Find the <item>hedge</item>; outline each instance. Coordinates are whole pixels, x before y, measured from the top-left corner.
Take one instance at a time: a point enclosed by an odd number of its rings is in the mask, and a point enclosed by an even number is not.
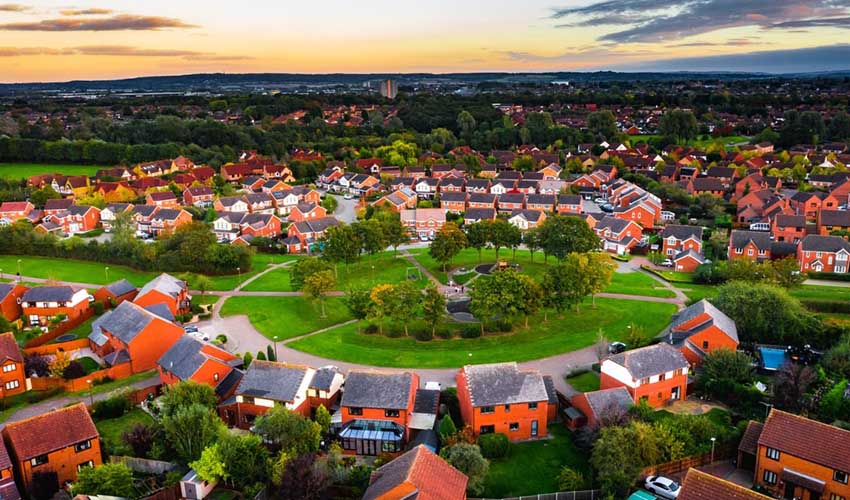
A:
[[[816,272],[809,272],[806,276],[810,279],[814,279],[835,281],[839,281],[850,282],[850,274],[840,273]]]
[[[806,300],[801,300],[801,303],[808,309],[815,312],[826,313],[850,314],[850,302],[837,300],[815,300],[810,299]]]

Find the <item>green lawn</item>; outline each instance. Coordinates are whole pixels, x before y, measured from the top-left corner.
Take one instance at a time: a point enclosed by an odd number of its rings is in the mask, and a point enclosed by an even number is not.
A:
[[[801,300],[850,300],[850,288],[846,287],[810,285],[804,285],[790,291],[791,295]]]
[[[124,443],[122,437],[123,433],[129,431],[134,425],[139,424],[152,425],[154,422],[153,418],[139,408],[135,408],[126,414],[118,418],[98,421],[95,424],[108,452],[114,455],[128,455],[132,456],[132,449]]]
[[[2,163],[0,166],[0,177],[11,180],[25,179],[35,175],[57,173],[68,175],[83,175],[92,176],[100,169],[105,167],[89,165],[33,164],[20,163]]]
[[[514,259],[511,249],[501,249],[499,253],[499,260],[506,260],[511,263],[516,263],[520,265],[521,271],[537,279],[541,278],[545,269],[544,259],[542,253],[535,252],[532,263],[531,253],[526,250],[518,250]],[[465,268],[471,270],[481,263],[496,263],[495,249],[483,249],[480,262],[476,249],[468,248],[461,251],[454,259],[449,269]],[[443,284],[447,284],[447,273],[442,270],[442,264],[430,257],[427,248],[409,250],[416,260],[427,269]],[[550,262],[554,262],[553,258]]]
[[[93,385],[91,392],[94,394],[99,394],[108,392],[125,387],[129,386],[134,383],[150,378],[157,374],[157,370],[148,370],[148,371],[137,373],[125,378],[104,383]],[[90,391],[87,389],[73,393],[67,393],[73,395],[88,395]]]
[[[511,444],[507,457],[491,461],[485,484],[485,491],[482,496],[486,498],[501,498],[542,493],[552,493],[558,491],[557,477],[563,466],[568,466],[583,473],[587,478],[589,474],[587,460],[573,445],[569,431],[559,424],[551,424],[548,428],[551,439]]]
[[[704,140],[694,140],[688,141],[688,145],[696,147],[705,147],[711,144],[718,143],[724,146],[735,143],[748,142],[750,138],[742,136],[722,136],[720,137],[714,137]],[[633,145],[653,139],[657,139],[663,136],[657,134],[648,134],[644,135],[630,135],[629,140]]]
[[[609,340],[626,340],[628,323],[634,322],[653,335],[665,327],[676,308],[671,304],[598,298],[596,310],[585,302],[580,313],[568,312],[559,318],[550,313],[548,322],[544,322],[542,315],[532,318],[528,329],[518,327],[514,333],[505,335],[489,334],[477,339],[458,338],[420,342],[411,337],[391,338],[374,334],[358,333],[356,324],[348,325],[290,343],[290,347],[319,356],[346,361],[387,367],[430,368],[459,367],[469,363],[487,363],[538,359],[583,348],[593,344],[597,337],[597,331],[601,329]],[[255,324],[267,337],[272,328],[288,321],[282,320],[264,325]]]
[[[359,261],[348,266],[340,264],[336,267],[337,277],[337,290],[346,291],[351,289],[370,288],[377,284],[388,283],[398,283],[407,278],[408,269],[415,266],[402,256],[396,257],[392,251],[377,254],[373,256],[363,256]],[[293,291],[290,282],[290,269],[286,267],[271,271],[247,285],[243,290],[250,291],[264,291],[287,292]],[[418,286],[423,287],[427,282],[427,277],[421,276],[416,282]],[[412,274],[416,273],[415,269],[410,269]]]
[[[85,369],[87,373],[91,373],[97,371],[101,369],[101,367],[93,358],[86,356],[87,357],[78,358],[75,360],[82,364]]]
[[[277,335],[279,341],[302,335],[350,320],[352,317],[340,297],[329,297],[326,301],[325,306],[327,318],[320,318],[320,305],[301,297],[249,297],[242,296],[228,298],[222,307],[221,312],[222,316],[247,315],[253,326],[271,340]]]
[[[651,277],[641,272],[634,272],[624,273],[614,272],[611,284],[606,288],[605,292],[612,293],[647,296],[666,298],[671,298],[675,297],[675,293],[671,290],[667,289],[660,283]]]
[[[580,392],[589,392],[599,390],[600,384],[600,380],[599,375],[592,371],[588,371],[577,375],[568,377],[565,379],[574,389]]]
[[[717,286],[712,285],[685,283],[676,284],[676,287],[682,291],[690,300],[700,300],[704,298],[713,298],[717,293]]]

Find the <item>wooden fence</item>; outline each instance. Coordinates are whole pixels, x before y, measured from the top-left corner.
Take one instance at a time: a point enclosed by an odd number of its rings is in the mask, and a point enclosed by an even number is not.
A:
[[[678,473],[688,469],[698,467],[712,463],[712,458],[716,461],[731,459],[737,457],[737,448],[731,444],[717,445],[712,456],[710,451],[699,455],[695,455],[678,460],[647,467],[641,471],[641,477],[656,475],[670,475]]]
[[[182,498],[182,494],[181,489],[179,483],[171,487],[167,487],[159,490],[143,498],[142,500],[178,500]]]
[[[23,351],[25,355],[43,355],[54,354],[59,351],[63,351],[69,353],[81,349],[90,347],[89,339],[84,338],[58,343],[51,343],[29,348],[25,348]]]
[[[50,377],[34,377],[30,379],[32,390],[39,391],[47,390],[57,387],[61,387],[67,392],[77,392],[86,390],[90,388],[89,379],[93,382],[109,377],[114,380],[122,379],[128,377],[133,374],[130,361],[90,373],[82,377],[74,379],[66,380],[62,378]]]
[[[148,474],[164,474],[173,470],[177,469],[178,466],[170,462],[125,456],[113,456],[109,457],[112,463],[123,463],[133,471]]]
[[[25,343],[23,347],[28,348],[41,346],[48,343],[88,321],[95,313],[93,308],[89,307],[80,316],[60,323],[47,332]]]
[[[534,495],[530,495],[515,497],[510,497],[499,499],[491,499],[487,498],[477,499],[472,498],[468,500],[597,500],[603,498],[601,490],[584,490],[580,491],[575,491],[550,493]]]

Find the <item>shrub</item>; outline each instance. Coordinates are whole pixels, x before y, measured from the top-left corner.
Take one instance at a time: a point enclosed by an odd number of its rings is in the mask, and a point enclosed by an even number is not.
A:
[[[34,355],[30,355],[25,357],[24,361],[25,371],[28,377],[34,374],[41,377],[47,376],[49,372],[49,360],[46,356]]]
[[[439,434],[443,443],[445,443],[449,437],[454,435],[458,431],[450,415],[445,415],[441,420],[438,429]]]
[[[152,428],[141,423],[137,423],[129,431],[122,433],[122,440],[132,449],[134,456],[143,458],[147,455],[154,443],[154,433]]]
[[[379,328],[376,324],[370,323],[363,329],[364,333],[370,334],[374,334],[378,333],[379,329]]]
[[[508,452],[510,445],[508,438],[504,434],[498,433],[491,434],[483,434],[479,436],[477,443],[481,450],[482,455],[486,458],[491,459],[504,457]]]
[[[227,342],[227,336],[223,334],[220,334],[216,336],[216,340],[222,344],[226,344]]]
[[[437,336],[443,339],[449,339],[453,337],[453,332],[448,327],[444,325],[440,325],[437,329],[436,332]]]
[[[93,310],[95,314],[95,315],[99,315],[103,314],[105,307],[103,303],[98,301],[95,301],[95,302],[91,304]]]
[[[93,385],[96,386],[103,385],[114,381],[114,379],[108,375],[104,377],[99,379],[94,380]]]
[[[837,300],[801,300],[801,303],[808,309],[812,311],[824,313],[831,313],[850,314],[850,302]]]
[[[480,326],[476,324],[465,324],[462,328],[460,334],[462,338],[466,339],[470,339],[479,338],[481,334]]]
[[[559,491],[576,491],[583,490],[586,486],[586,481],[582,473],[565,466],[561,470],[558,476]]]
[[[40,402],[60,394],[64,392],[64,387],[54,387],[44,391],[37,391],[28,393],[27,397],[27,401],[31,404]]]
[[[99,420],[117,418],[123,415],[131,409],[133,405],[131,400],[126,392],[120,392],[105,399],[95,402],[92,408],[92,415],[95,420]]]
[[[78,360],[72,360],[65,368],[62,374],[62,376],[65,380],[69,380],[78,378],[83,377],[88,373],[85,368]]]
[[[414,336],[416,340],[421,341],[431,341],[433,338],[431,331],[427,329],[423,329],[414,331]]]

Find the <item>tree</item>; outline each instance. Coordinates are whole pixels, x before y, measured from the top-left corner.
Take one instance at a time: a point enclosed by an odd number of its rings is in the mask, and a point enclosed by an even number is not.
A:
[[[589,254],[569,253],[563,261],[547,268],[542,281],[546,304],[560,313],[567,307],[574,306],[578,312],[581,301],[591,292],[591,282],[589,270]]]
[[[132,472],[124,463],[105,463],[96,467],[84,467],[78,471],[77,480],[73,485],[73,494],[90,496],[101,495],[129,498],[135,497],[134,483]]]
[[[429,251],[429,255],[443,265],[443,271],[446,271],[446,267],[452,260],[467,244],[467,239],[464,233],[458,227],[454,222],[447,222],[436,234],[430,245]]]
[[[280,480],[279,498],[286,500],[318,500],[323,498],[324,490],[330,485],[330,480],[327,474],[316,462],[315,454],[310,453],[301,455],[286,461]]]
[[[201,296],[204,296],[206,291],[213,287],[213,283],[211,279],[207,276],[202,274],[198,274],[193,277],[194,288],[201,292]]]
[[[845,335],[841,340],[825,352],[822,361],[822,365],[829,373],[837,375],[839,377],[850,379],[850,335]]]
[[[338,206],[338,201],[335,196],[328,195],[321,201],[321,206],[325,209],[328,214],[333,214]]]
[[[597,138],[602,138],[609,139],[614,138],[618,132],[616,121],[616,116],[609,110],[600,111],[591,113],[587,117],[587,129]]]
[[[424,296],[422,299],[422,310],[424,318],[427,323],[431,328],[432,337],[436,332],[436,328],[445,316],[446,312],[446,298],[437,288],[434,284],[429,283],[424,290]]]
[[[495,250],[496,259],[498,262],[500,248],[508,246],[512,246],[516,242],[518,233],[521,240],[521,234],[518,229],[505,220],[501,219],[497,219],[488,223],[490,224],[489,238],[489,242]]]
[[[351,225],[339,225],[328,228],[325,236],[323,254],[326,259],[334,263],[343,263],[347,266],[352,263],[358,260],[362,246],[358,232]]]
[[[317,452],[321,441],[322,433],[321,425],[309,420],[283,406],[275,406],[266,413],[255,420],[255,433],[261,436],[273,444],[279,449],[295,455]]]
[[[163,396],[160,398],[160,402],[163,415],[173,415],[179,408],[197,404],[209,410],[213,410],[216,406],[218,401],[213,388],[206,384],[202,384],[191,380],[186,380],[165,387]]]
[[[673,109],[665,112],[660,121],[660,130],[664,136],[673,138],[678,142],[686,141],[695,137],[698,130],[698,123],[695,116],[691,111],[677,109]]]
[[[595,295],[605,290],[610,284],[617,266],[607,253],[592,252],[588,254],[588,267],[586,272],[588,283],[588,289],[592,299],[592,307],[595,307]]]
[[[319,302],[321,307],[321,317],[326,319],[325,304],[325,300],[327,293],[332,291],[336,284],[336,280],[332,271],[329,270],[316,273],[309,276],[305,279],[304,284],[302,288],[305,294],[312,299]]]
[[[717,349],[708,353],[703,360],[703,368],[702,377],[708,380],[729,380],[736,383],[743,384],[748,384],[752,382],[753,376],[753,361],[751,357],[745,353],[729,349]]]
[[[519,273],[518,278],[521,289],[521,293],[519,297],[518,311],[525,316],[524,324],[525,328],[529,328],[529,317],[539,311],[543,303],[543,290],[540,285],[529,276]]]
[[[136,423],[127,431],[122,434],[122,439],[132,450],[135,457],[146,457],[154,443],[155,438],[153,428],[142,423]]]
[[[774,392],[774,399],[775,403],[778,408],[796,413],[803,407],[804,396],[817,379],[817,375],[813,367],[800,365],[788,362],[779,369],[776,378]]]
[[[344,303],[351,313],[354,318],[358,320],[358,334],[360,330],[360,325],[359,321],[366,319],[369,315],[373,304],[371,299],[369,290],[359,289],[350,290],[343,298]]]
[[[468,477],[467,492],[472,495],[480,495],[483,491],[485,481],[489,467],[489,463],[482,455],[480,449],[477,445],[465,443],[459,443],[441,450],[440,455],[443,459]]]
[[[393,288],[393,296],[389,306],[389,315],[395,322],[403,325],[405,336],[409,335],[408,328],[410,322],[415,316],[416,312],[416,308],[422,296],[416,286],[409,280],[400,283]]]
[[[50,377],[62,378],[65,371],[70,365],[71,361],[70,356],[66,352],[62,351],[58,351],[55,355],[50,365]]]
[[[372,288],[370,295],[371,306],[369,310],[368,318],[374,320],[378,323],[379,333],[383,334],[383,320],[391,316],[396,298],[394,286],[389,284],[380,284]]]
[[[224,466],[224,478],[238,489],[243,490],[247,487],[257,483],[265,483],[269,476],[269,453],[259,436],[252,434],[239,436],[228,434],[216,445],[219,449],[219,455]]]
[[[491,228],[490,224],[486,221],[481,221],[467,226],[465,229],[468,246],[476,249],[479,257],[479,262],[481,262],[483,249],[490,240]]]
[[[540,236],[540,232],[539,227],[536,226],[526,231],[522,238],[522,242],[528,250],[530,254],[530,260],[533,264],[533,260],[535,251],[539,250],[541,245]]]
[[[162,421],[163,430],[168,443],[175,451],[182,464],[186,464],[200,458],[202,451],[215,442],[225,430],[223,422],[211,409],[197,403],[193,403],[186,406],[179,406],[171,414],[164,414]]]
[[[599,249],[599,239],[584,220],[578,217],[554,215],[549,217],[540,225],[541,247],[546,255],[552,255],[562,261],[569,253],[584,253]]]
[[[450,415],[446,414],[447,415],[443,416],[440,422],[438,432],[440,436],[442,444],[445,444],[449,437],[453,436],[458,431]]]
[[[583,490],[587,484],[585,477],[582,473],[567,466],[564,466],[559,473],[558,478],[558,486],[560,491],[576,491]]]
[[[770,269],[771,273],[771,281],[786,289],[796,288],[803,284],[806,279],[806,275],[800,272],[798,261],[793,257],[788,257],[781,259],[768,261],[764,265]]]
[[[220,451],[220,445],[217,443],[209,446],[203,450],[199,459],[192,462],[188,465],[198,474],[199,478],[207,482],[216,482],[228,477],[223,457]]]
[[[481,323],[481,331],[484,332],[484,323],[499,315],[505,318],[511,318],[524,313],[527,309],[522,293],[526,293],[527,283],[513,268],[494,272],[490,279],[477,282],[475,287],[470,294],[470,311]]]
[[[469,137],[475,129],[476,125],[476,121],[472,114],[465,110],[463,110],[458,114],[457,121],[457,126],[463,136]]]
[[[331,420],[331,416],[326,407],[322,404],[316,409],[314,420],[321,428],[323,434],[327,434],[330,430]]]
[[[381,221],[383,234],[388,245],[393,247],[395,253],[399,252],[397,247],[410,241],[410,235],[406,227],[401,222],[399,217],[395,216],[385,218]]]
[[[290,272],[290,284],[293,290],[299,291],[303,289],[306,279],[315,274],[332,269],[327,261],[322,260],[315,257],[307,257],[298,260],[289,268]]]
[[[379,220],[371,219],[358,223],[351,224],[355,231],[361,244],[361,248],[366,254],[373,255],[384,250],[388,244],[383,232],[383,227]]]

